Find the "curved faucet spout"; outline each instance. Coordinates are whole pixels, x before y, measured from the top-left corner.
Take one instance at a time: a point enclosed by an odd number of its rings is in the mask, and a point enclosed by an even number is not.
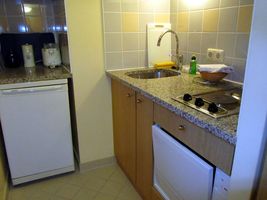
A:
[[[160,46],[162,38],[163,38],[165,34],[170,33],[174,34],[176,42],[176,56],[175,54],[177,61],[177,68],[180,69],[181,69],[180,64],[181,63],[183,58],[182,59],[182,54],[180,57],[179,52],[179,40],[178,36],[176,32],[170,29],[166,31],[160,35],[157,42],[157,46]]]

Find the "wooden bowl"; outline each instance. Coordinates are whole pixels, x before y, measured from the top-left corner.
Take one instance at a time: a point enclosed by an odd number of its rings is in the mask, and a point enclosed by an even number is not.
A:
[[[213,72],[215,73],[207,72],[200,72],[202,78],[205,80],[212,82],[217,82],[223,79],[227,74],[228,73],[220,72]]]

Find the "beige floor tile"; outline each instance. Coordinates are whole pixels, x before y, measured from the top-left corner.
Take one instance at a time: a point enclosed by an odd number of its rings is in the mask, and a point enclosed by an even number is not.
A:
[[[97,194],[97,192],[92,190],[85,189],[81,189],[74,197],[73,200],[94,200]]]
[[[123,184],[111,181],[107,181],[105,185],[104,185],[100,191],[102,193],[112,195],[117,196],[122,189],[124,185]]]
[[[55,196],[50,196],[52,197],[48,200],[68,200],[68,199],[54,195]]]
[[[13,190],[14,191],[10,191],[8,195],[8,200],[28,200],[29,197],[25,194],[23,193],[17,192]]]
[[[116,165],[81,173],[77,172],[58,176],[49,178],[44,180],[37,181],[27,184],[20,186],[15,187],[11,187],[8,197],[8,200],[76,200],[141,200],[140,196],[137,193],[134,188],[129,181],[120,168]]]
[[[67,183],[79,186],[83,186],[87,180],[89,178],[85,176],[81,173],[77,173],[73,174],[69,176],[65,177],[59,180],[62,181],[65,183]]]
[[[109,179],[110,180],[111,180],[115,182],[125,184],[127,181],[128,183],[128,180],[125,174],[120,170],[116,170],[111,176]]]
[[[56,196],[62,197],[67,199],[71,199],[79,192],[80,188],[80,187],[68,184],[63,184],[65,185],[62,185],[56,193]]]
[[[118,199],[121,200],[142,200],[142,199],[138,193],[136,191],[133,186],[129,184],[130,185],[126,185],[121,191],[118,195]]]
[[[95,199],[96,200],[115,200],[115,196],[105,194],[99,193],[98,193]]]
[[[104,185],[106,182],[106,180],[101,178],[93,177],[91,178],[89,178],[85,183],[83,186],[83,188],[86,188],[91,189],[95,191],[99,191]]]
[[[83,173],[86,175],[84,176],[89,176],[93,175],[93,176],[105,179],[108,179],[115,171],[118,168],[117,165],[113,165],[109,166],[93,170],[87,171],[89,172]]]
[[[60,182],[56,180],[48,180],[42,183],[40,183],[34,187],[38,187],[39,189],[40,190],[48,193],[52,195],[56,193],[64,183],[62,182]]]

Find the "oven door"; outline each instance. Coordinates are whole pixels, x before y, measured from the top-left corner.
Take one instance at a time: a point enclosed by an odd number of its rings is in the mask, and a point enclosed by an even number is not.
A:
[[[153,140],[154,162],[154,186],[161,194],[166,200],[210,200],[211,198],[213,183],[213,178],[214,168],[196,155],[187,148],[177,141],[170,136],[156,125],[152,127]]]

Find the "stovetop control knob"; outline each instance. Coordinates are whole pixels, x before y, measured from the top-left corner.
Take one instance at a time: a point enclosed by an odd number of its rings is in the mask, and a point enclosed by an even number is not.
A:
[[[190,94],[186,93],[185,95],[184,93],[183,100],[187,102],[191,100],[192,100],[192,96]]]
[[[218,111],[218,107],[215,103],[211,103],[210,105],[209,103],[208,111],[212,113],[217,113]]]
[[[203,106],[204,104],[204,102],[202,98],[196,98],[195,103],[196,106],[199,107]]]

